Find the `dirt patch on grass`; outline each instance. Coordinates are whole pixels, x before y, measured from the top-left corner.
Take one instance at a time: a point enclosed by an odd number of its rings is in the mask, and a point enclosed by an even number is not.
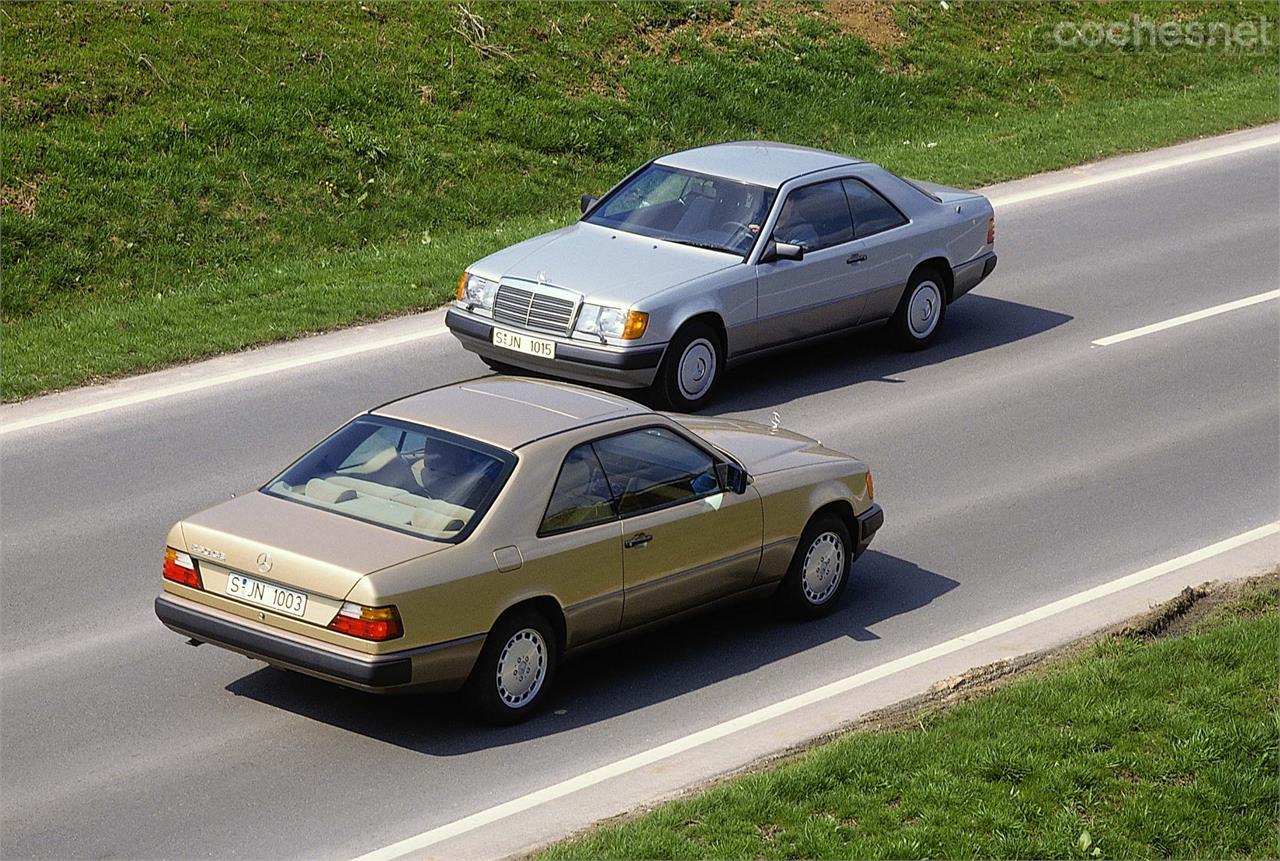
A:
[[[907,42],[907,36],[897,25],[891,2],[880,0],[824,0],[822,6],[828,18],[838,26],[842,33],[862,39],[877,49],[895,46]]]
[[[30,218],[35,216],[39,193],[41,177],[28,180],[18,180],[16,185],[7,185],[0,186],[0,207],[13,209],[20,215]]]

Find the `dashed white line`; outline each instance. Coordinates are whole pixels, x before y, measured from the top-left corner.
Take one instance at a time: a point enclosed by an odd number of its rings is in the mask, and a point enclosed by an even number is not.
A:
[[[1273,522],[1004,620],[972,632],[712,726],[487,809],[421,833],[360,856],[356,861],[385,861],[416,852],[506,818],[719,739],[976,644],[1178,570],[1280,532],[1280,522]]]
[[[1092,346],[1105,347],[1232,311],[1280,298],[1280,289],[1224,303],[1159,322],[1133,329],[1092,341]]]

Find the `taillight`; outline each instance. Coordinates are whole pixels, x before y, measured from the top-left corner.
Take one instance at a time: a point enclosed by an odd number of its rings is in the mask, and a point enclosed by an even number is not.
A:
[[[163,568],[163,577],[168,580],[197,589],[203,588],[197,564],[190,555],[171,547],[167,547]]]
[[[398,611],[394,606],[374,607],[367,607],[350,602],[344,602],[329,627],[340,632],[363,639],[378,641],[390,640],[400,636],[403,631]]]
[[[869,469],[866,474],[866,484],[868,500],[874,500],[874,484],[872,474]]]
[[[993,215],[989,220],[988,225],[987,244],[993,244],[995,239],[995,219]]]

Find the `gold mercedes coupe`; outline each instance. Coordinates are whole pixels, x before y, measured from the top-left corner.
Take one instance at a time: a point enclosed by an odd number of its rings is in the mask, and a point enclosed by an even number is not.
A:
[[[210,643],[286,668],[366,691],[462,690],[484,719],[512,723],[534,714],[547,698],[560,658],[588,644],[626,635],[712,604],[757,593],[770,594],[793,615],[816,618],[833,608],[850,578],[851,565],[884,521],[866,465],[802,435],[741,420],[673,415],[651,411],[628,400],[567,384],[497,376],[437,388],[386,404],[351,420],[265,485],[179,522],[169,531],[156,613],[163,623],[195,644]]]

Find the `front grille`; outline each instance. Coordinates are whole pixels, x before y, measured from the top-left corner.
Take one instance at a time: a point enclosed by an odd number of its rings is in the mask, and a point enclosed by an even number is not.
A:
[[[523,289],[506,283],[501,283],[495,296],[493,314],[496,321],[530,329],[565,335],[569,334],[577,304],[571,299]]]

